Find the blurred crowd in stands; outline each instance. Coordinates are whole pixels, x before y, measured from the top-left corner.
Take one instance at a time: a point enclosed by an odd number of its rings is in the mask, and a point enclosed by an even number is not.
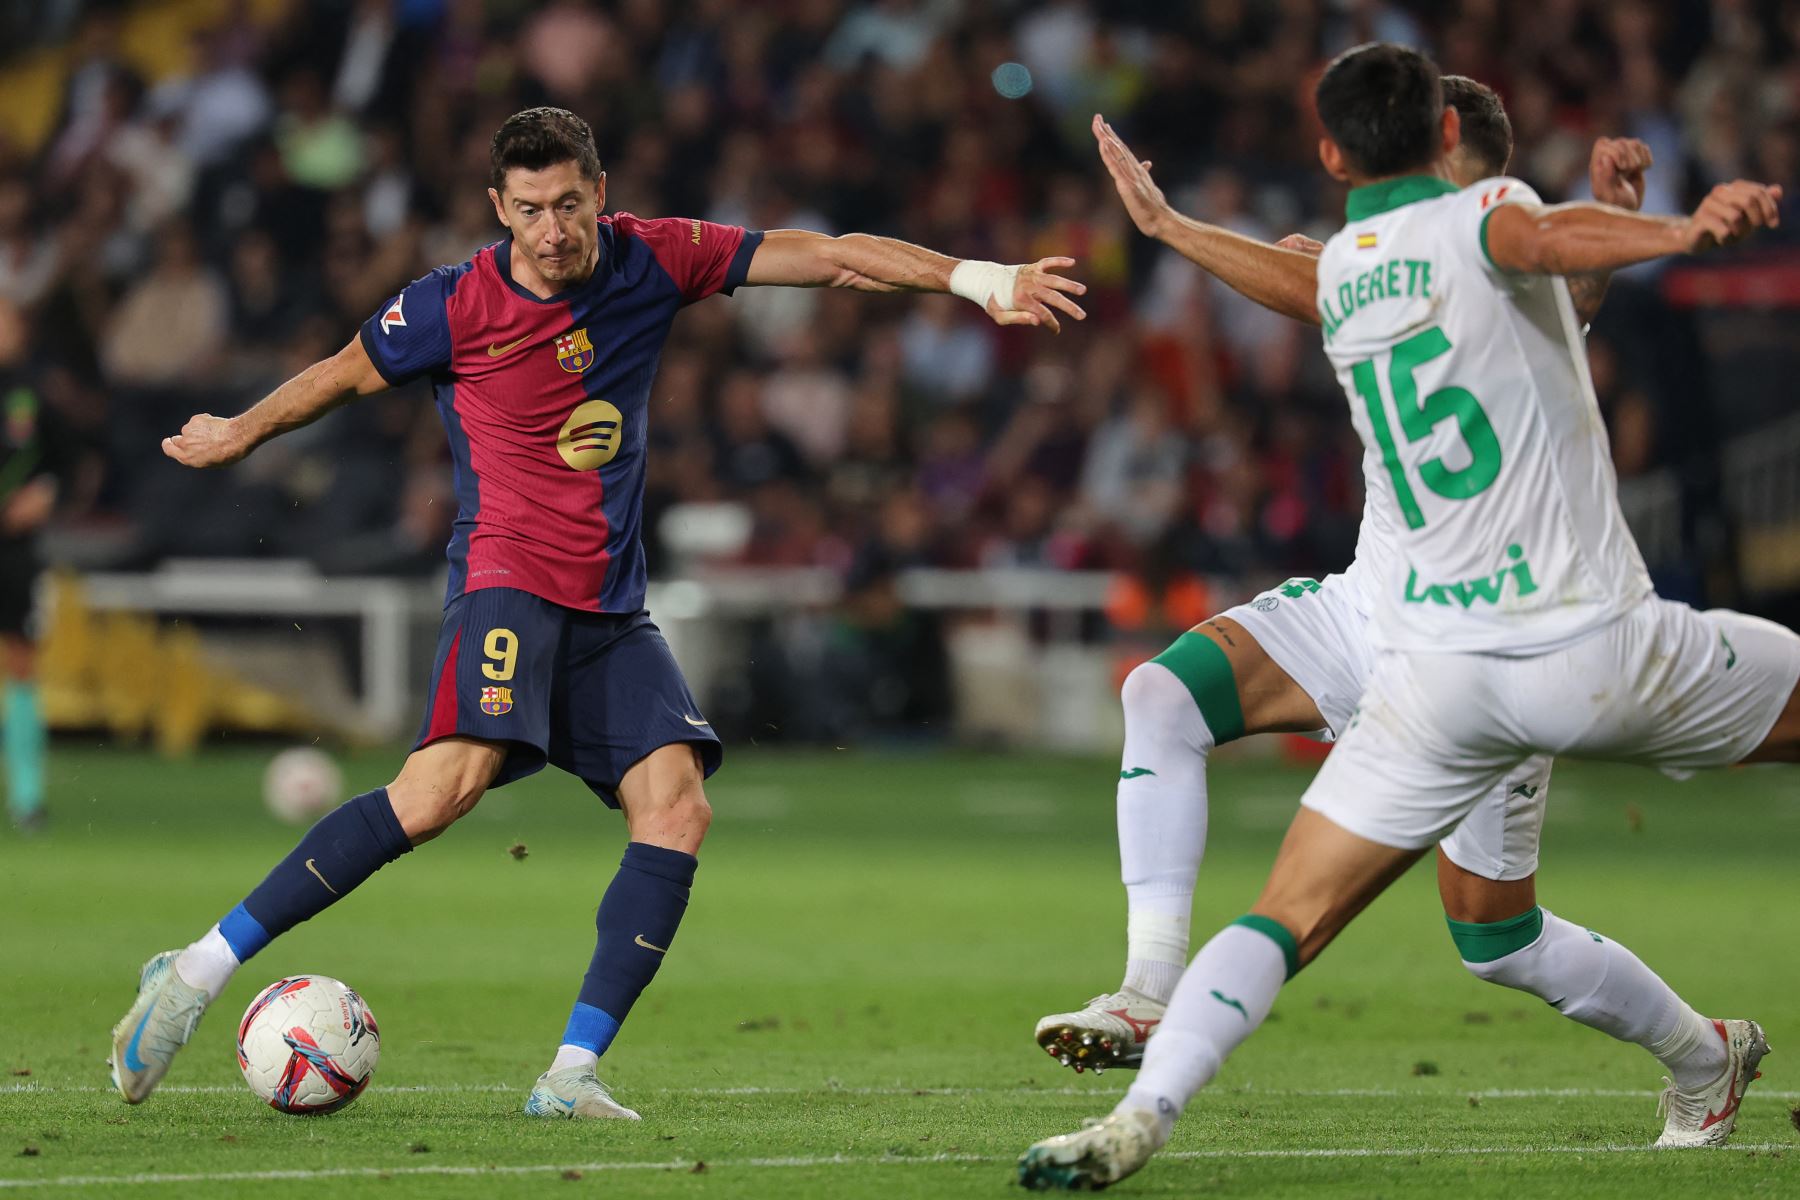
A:
[[[1365,39],[1405,40],[1503,93],[1518,135],[1514,170],[1552,200],[1584,194],[1587,147],[1600,134],[1641,136],[1656,153],[1646,209],[1676,212],[1717,181],[1746,174],[1800,191],[1800,2],[1547,0],[1522,8],[1495,0],[1197,0],[1193,3],[933,0],[552,0],[315,0],[237,5],[152,58],[129,42],[132,5],[25,0],[14,46],[67,47],[59,112],[41,145],[0,144],[0,301],[29,321],[28,353],[0,373],[32,380],[85,449],[64,501],[64,545],[94,565],[145,566],[169,555],[303,555],[336,573],[436,570],[453,511],[443,438],[424,387],[357,403],[222,474],[187,473],[162,460],[158,442],[194,411],[235,412],[342,343],[400,285],[436,264],[462,260],[500,234],[485,193],[488,139],[505,115],[533,103],[569,106],[594,124],[613,209],[744,224],[893,234],[954,255],[1018,262],[1058,253],[1077,257],[1091,319],[1059,336],[996,328],[960,299],[758,289],[695,306],[677,322],[653,396],[647,524],[653,576],[672,564],[658,544],[658,515],[681,503],[736,502],[752,515],[742,561],[824,566],[866,579],[907,564],[1120,566],[1154,582],[1197,571],[1263,582],[1340,567],[1351,553],[1361,502],[1359,451],[1312,331],[1252,307],[1132,230],[1095,155],[1087,121],[1100,110],[1133,142],[1181,210],[1261,238],[1336,229],[1343,193],[1318,170],[1309,90],[1329,55]],[[1649,470],[1674,454],[1683,399],[1654,366],[1660,305],[1654,270],[1620,282],[1591,347],[1622,475]]]

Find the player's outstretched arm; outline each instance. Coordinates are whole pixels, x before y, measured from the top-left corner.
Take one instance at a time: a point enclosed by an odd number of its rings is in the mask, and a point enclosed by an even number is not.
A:
[[[1653,155],[1647,143],[1633,138],[1599,138],[1593,146],[1590,157],[1590,186],[1596,202],[1633,212],[1640,211],[1644,194],[1644,174],[1653,164]],[[1591,323],[1599,311],[1610,282],[1610,271],[1571,276],[1567,281],[1572,300],[1579,320],[1584,326]]]
[[[1264,243],[1175,212],[1149,173],[1150,162],[1138,160],[1109,124],[1096,114],[1091,124],[1103,161],[1133,221],[1142,233],[1163,243],[1249,299],[1273,311],[1313,325],[1321,324],[1316,304],[1317,264],[1312,255]]]
[[[1072,258],[1049,257],[1032,264],[1012,265],[955,259],[897,239],[857,233],[835,237],[804,230],[769,230],[753,254],[745,279],[747,285],[847,288],[873,292],[916,291],[951,292],[979,303],[997,324],[1043,326],[1060,333],[1059,312],[1079,321],[1086,313],[1069,297],[1085,294],[1085,285],[1053,272],[1075,265]]]
[[[376,369],[360,339],[355,337],[341,352],[302,371],[241,415],[229,419],[201,413],[189,419],[179,434],[162,440],[163,453],[186,466],[201,468],[228,465],[239,461],[264,442],[277,435],[308,424],[352,398],[385,390],[390,386]]]
[[[1484,242],[1490,260],[1502,270],[1528,274],[1570,275],[1615,270],[1663,256],[1700,253],[1742,240],[1756,229],[1777,227],[1782,188],[1740,180],[1716,186],[1690,217],[1647,217],[1598,204],[1570,204],[1547,208],[1520,204],[1501,205],[1487,215]]]

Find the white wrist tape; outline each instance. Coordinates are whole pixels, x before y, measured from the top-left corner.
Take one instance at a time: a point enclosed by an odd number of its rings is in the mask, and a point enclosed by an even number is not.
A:
[[[972,301],[984,309],[991,297],[1002,311],[1013,309],[1014,286],[1020,267],[987,261],[966,260],[959,263],[952,271],[949,281],[949,292]]]

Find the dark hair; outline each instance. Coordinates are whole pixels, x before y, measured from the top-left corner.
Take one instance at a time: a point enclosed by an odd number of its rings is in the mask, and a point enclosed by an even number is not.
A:
[[[1461,122],[1461,143],[1487,170],[1487,175],[1501,175],[1505,173],[1513,152],[1514,142],[1510,121],[1499,96],[1494,90],[1471,78],[1459,75],[1444,75],[1441,80],[1444,102],[1458,112]]]
[[[602,169],[591,128],[586,121],[567,110],[554,107],[535,107],[517,113],[507,119],[492,138],[490,150],[491,184],[498,191],[503,191],[506,173],[511,169],[541,170],[559,163],[574,161],[585,179],[598,179]]]
[[[1318,114],[1329,136],[1341,149],[1354,173],[1374,178],[1398,175],[1427,167],[1437,158],[1444,97],[1438,69],[1428,58],[1412,49],[1389,43],[1373,43],[1352,48],[1331,61],[1314,91]]]

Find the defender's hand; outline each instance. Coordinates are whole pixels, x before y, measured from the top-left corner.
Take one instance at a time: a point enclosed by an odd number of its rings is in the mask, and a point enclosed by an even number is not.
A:
[[[1644,174],[1653,164],[1652,152],[1646,143],[1636,138],[1602,138],[1596,141],[1590,155],[1590,185],[1596,201],[1633,211],[1641,207],[1644,197]]]
[[[162,449],[167,456],[186,466],[204,468],[228,465],[242,460],[253,448],[232,419],[216,417],[210,414],[198,414],[189,419],[179,434],[162,440]]]
[[[1138,160],[1109,124],[1097,113],[1092,120],[1092,129],[1097,141],[1101,157],[1134,224],[1145,235],[1158,239],[1174,214],[1163,193],[1149,173],[1151,162]]]
[[[1784,192],[1780,185],[1763,185],[1742,179],[1716,186],[1691,216],[1678,226],[1685,253],[1699,253],[1738,242],[1758,228],[1773,228],[1779,225],[1779,203]]]
[[[1294,233],[1284,237],[1275,243],[1277,247],[1306,254],[1316,258],[1323,252],[1324,244],[1303,234]]]
[[[1075,265],[1075,259],[1064,257],[1047,257],[1035,263],[1021,266],[1014,280],[1010,307],[1002,308],[995,297],[987,301],[986,310],[997,325],[1045,325],[1053,332],[1060,333],[1060,324],[1055,314],[1059,311],[1076,320],[1085,320],[1085,311],[1068,297],[1085,294],[1086,285],[1051,272],[1053,268],[1066,268]]]

